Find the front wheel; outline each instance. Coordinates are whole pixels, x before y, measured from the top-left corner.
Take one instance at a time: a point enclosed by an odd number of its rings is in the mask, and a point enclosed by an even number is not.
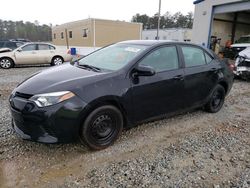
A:
[[[56,56],[58,57],[54,57],[52,60],[51,65],[53,66],[57,66],[63,64],[64,61],[62,57]]]
[[[113,144],[116,139],[118,138],[122,131],[123,127],[123,117],[119,109],[111,105],[107,105],[99,107],[90,113],[83,124],[80,134],[80,140],[90,148],[94,150],[98,150],[103,149]]]
[[[215,113],[219,111],[222,107],[224,103],[225,97],[225,91],[224,87],[220,86],[222,85],[217,85],[214,89],[212,93],[211,97],[209,101],[205,106],[205,110],[211,113]]]
[[[14,63],[12,59],[8,58],[2,58],[0,61],[0,67],[4,69],[9,69],[13,67],[14,67]]]

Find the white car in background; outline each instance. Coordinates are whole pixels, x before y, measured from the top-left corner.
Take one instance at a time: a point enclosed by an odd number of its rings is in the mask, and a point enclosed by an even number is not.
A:
[[[16,65],[21,65],[42,64],[51,64],[52,66],[56,65],[60,65],[64,62],[69,61],[71,61],[73,57],[71,55],[69,50],[63,49],[57,49],[57,47],[51,44],[47,43],[34,42],[32,43],[27,43],[19,47],[12,51],[3,53],[0,53],[0,67],[4,69],[8,69],[13,67]]]
[[[240,52],[239,53],[237,58],[236,58],[234,74],[237,76],[242,78],[246,80],[250,80],[250,47],[249,47],[244,50]]]

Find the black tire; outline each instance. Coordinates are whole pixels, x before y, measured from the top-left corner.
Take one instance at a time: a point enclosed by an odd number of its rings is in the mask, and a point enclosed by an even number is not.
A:
[[[58,56],[56,56],[52,58],[51,65],[53,66],[57,66],[63,64],[64,61],[62,57]]]
[[[224,103],[225,97],[225,90],[223,86],[219,85],[217,85],[214,89],[212,93],[211,97],[207,104],[205,105],[205,109],[207,112],[214,113],[218,112],[222,107]]]
[[[1,58],[0,61],[0,67],[4,69],[9,69],[13,67],[14,67],[14,63],[12,59],[11,58],[3,57],[5,58]]]
[[[82,143],[87,145],[90,149],[97,150],[99,150],[104,149],[113,144],[115,140],[119,137],[123,129],[123,117],[119,109],[111,105],[106,105],[97,108],[90,113],[84,122],[82,126],[82,128],[80,132],[80,139]]]

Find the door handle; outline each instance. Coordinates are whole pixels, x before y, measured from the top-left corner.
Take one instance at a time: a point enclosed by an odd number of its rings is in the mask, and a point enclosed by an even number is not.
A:
[[[173,78],[175,80],[183,80],[184,79],[183,75],[178,75]]]
[[[32,54],[36,54],[36,52],[32,52]]]

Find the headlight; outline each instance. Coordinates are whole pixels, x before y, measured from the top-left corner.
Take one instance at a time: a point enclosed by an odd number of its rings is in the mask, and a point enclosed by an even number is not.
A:
[[[69,91],[63,91],[59,92],[55,92],[51,93],[39,94],[33,96],[28,100],[34,101],[38,107],[44,107],[56,104],[69,99],[75,96],[75,94]]]

